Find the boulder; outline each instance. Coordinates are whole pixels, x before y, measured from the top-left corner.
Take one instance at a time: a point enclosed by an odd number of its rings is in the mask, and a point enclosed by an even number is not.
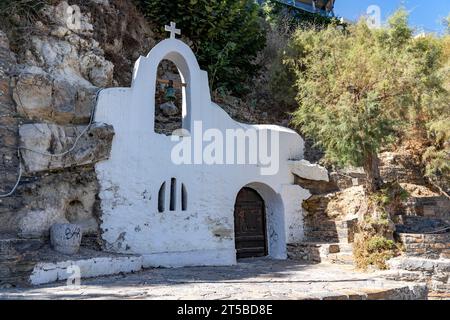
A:
[[[81,228],[75,224],[54,224],[50,230],[50,241],[53,249],[61,253],[71,255],[77,253],[79,250],[81,242],[82,234]]]
[[[296,175],[301,178],[312,180],[321,181],[329,181],[328,172],[326,168],[321,166],[317,164],[313,164],[306,160],[292,160],[288,162],[292,172],[292,173]]]
[[[178,111],[178,109],[173,102],[167,102],[160,105],[160,108],[165,115],[168,116],[175,115]]]
[[[86,126],[61,126],[53,124],[39,123],[22,125],[19,130],[21,145],[21,153],[26,173],[33,173],[50,170],[61,169],[95,163],[108,158],[110,153],[112,140],[114,133],[112,126],[104,124],[93,124],[87,132],[80,137],[73,150],[61,156],[50,156],[47,154],[58,154],[70,150],[74,145],[78,136],[85,130]]]
[[[114,65],[110,62],[101,57],[90,52],[81,58],[81,71],[83,76],[96,86],[101,87],[105,87],[110,86],[113,78]]]
[[[18,112],[23,116],[30,119],[44,120],[60,124],[77,123],[86,123],[88,122],[95,104],[95,100],[98,89],[90,84],[86,85],[69,81],[66,78],[60,77],[55,78],[40,68],[36,67],[26,67],[19,73],[13,93],[13,98],[17,105]]]
[[[0,48],[9,50],[9,40],[5,33],[4,32],[0,30]]]
[[[49,118],[52,110],[52,102],[53,80],[51,76],[41,69],[36,67],[30,67],[20,73],[15,87],[13,93],[13,98],[17,105],[18,112],[25,117],[36,118]]]

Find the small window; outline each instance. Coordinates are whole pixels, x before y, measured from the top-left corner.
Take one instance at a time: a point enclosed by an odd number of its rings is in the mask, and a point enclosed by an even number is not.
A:
[[[176,180],[175,178],[171,178],[170,198],[170,211],[175,211],[176,209]]]
[[[158,197],[158,211],[160,212],[164,212],[165,208],[165,195],[166,181],[165,183],[164,181],[159,190]]]
[[[187,209],[187,193],[186,188],[184,184],[182,184],[182,187],[181,192],[182,190],[181,197],[182,211],[186,211]]]

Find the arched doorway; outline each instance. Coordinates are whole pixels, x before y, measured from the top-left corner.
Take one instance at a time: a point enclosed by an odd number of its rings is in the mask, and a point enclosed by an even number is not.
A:
[[[237,254],[237,258],[258,257],[265,256],[268,254],[267,245],[265,207],[264,199],[252,188],[244,187],[239,192],[236,199],[234,213],[235,235],[235,245]]]

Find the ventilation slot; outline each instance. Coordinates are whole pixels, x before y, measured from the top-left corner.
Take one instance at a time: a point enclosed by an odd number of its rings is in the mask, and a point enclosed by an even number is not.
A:
[[[175,211],[176,209],[176,178],[171,178],[170,196],[170,211]]]
[[[158,197],[158,211],[160,212],[164,212],[165,208],[165,195],[166,181],[165,183],[164,181],[159,190]]]
[[[185,211],[187,210],[187,193],[186,188],[184,184],[182,184],[182,190],[181,188],[182,193],[181,194],[182,210]]]

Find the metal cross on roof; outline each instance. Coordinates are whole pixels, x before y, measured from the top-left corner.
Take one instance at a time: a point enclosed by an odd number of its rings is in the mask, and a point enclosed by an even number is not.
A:
[[[176,23],[172,22],[170,22],[170,26],[165,25],[165,31],[170,32],[170,39],[175,39],[176,35],[175,37],[176,34],[180,35],[181,34],[181,30],[180,29],[176,29]]]

